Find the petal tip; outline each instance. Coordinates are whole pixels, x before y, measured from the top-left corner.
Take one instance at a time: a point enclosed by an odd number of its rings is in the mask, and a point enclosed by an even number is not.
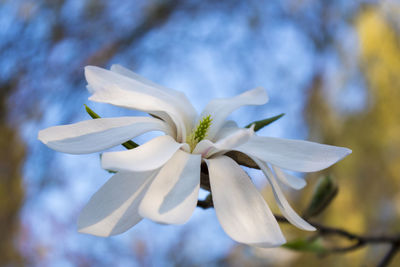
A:
[[[37,139],[43,143],[45,144],[47,143],[44,132],[46,130],[44,129],[42,130],[41,130],[38,132]]]
[[[115,70],[115,68],[123,67],[119,64],[112,64],[110,68],[111,71]]]
[[[316,231],[317,230],[314,226],[310,225],[306,226],[308,227],[303,227],[303,230],[308,231]]]
[[[88,217],[84,215],[84,211],[82,211],[78,218],[77,223],[77,232],[84,234],[92,235],[100,237],[108,237],[112,235],[112,232],[108,231],[105,231],[106,229],[97,223],[88,223]]]
[[[252,246],[254,247],[263,248],[274,248],[279,247],[283,245],[287,242],[285,238],[281,233],[280,235],[276,236],[276,240],[263,242],[251,243],[246,244]]]
[[[89,65],[84,67],[84,72],[85,76],[86,76],[91,72],[95,69],[93,68],[97,68],[94,66]]]
[[[267,93],[266,89],[264,87],[260,86],[259,86],[255,88],[255,91],[259,91],[260,95],[260,101],[264,102],[265,105],[269,100],[269,95]]]
[[[343,159],[352,153],[352,150],[348,148],[344,147],[340,147],[342,155],[341,156],[337,161],[339,161]]]
[[[88,83],[90,83],[89,81],[94,78],[95,75],[100,75],[96,72],[103,71],[108,71],[104,69],[96,66],[89,65],[84,67],[84,74],[86,79]]]
[[[96,231],[92,229],[91,228],[90,226],[85,228],[79,228],[79,225],[78,228],[77,232],[82,233],[80,234],[85,234],[101,237],[108,237],[111,235],[109,234],[104,234],[106,233]]]
[[[290,187],[296,190],[300,190],[304,188],[307,184],[303,179],[303,182],[299,182],[295,184],[293,183],[289,186],[292,186]],[[299,179],[301,179],[300,177]]]

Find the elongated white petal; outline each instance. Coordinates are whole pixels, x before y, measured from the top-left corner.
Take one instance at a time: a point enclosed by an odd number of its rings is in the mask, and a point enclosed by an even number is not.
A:
[[[183,109],[194,119],[196,117],[197,113],[192,105],[185,95],[185,94],[179,91],[165,87],[161,85],[151,81],[140,75],[118,64],[113,64],[110,70],[138,81],[148,86],[150,86],[166,92],[174,97],[179,99],[179,104],[181,104]]]
[[[288,186],[294,189],[298,190],[304,188],[304,187],[306,184],[306,183],[305,179],[298,177],[295,176],[288,173],[285,173],[283,170],[276,166],[272,165],[272,167],[276,175],[276,176],[279,180],[279,181]]]
[[[285,239],[274,216],[262,197],[253,184],[245,172],[231,159],[225,156],[221,156],[214,159],[207,159],[206,161],[208,168],[215,211],[223,229],[230,237],[238,242],[260,247],[275,247],[285,243]]]
[[[126,231],[143,219],[138,212],[138,207],[154,175],[154,172],[130,173],[118,173],[111,177],[91,198],[88,203],[83,209],[78,219],[78,228],[79,232],[105,237],[122,233]]]
[[[162,168],[151,184],[139,207],[139,212],[141,216],[157,222],[171,224],[181,224],[186,222],[191,216],[197,204],[200,185],[200,170],[201,156],[187,153],[179,149],[175,154]]]
[[[253,126],[249,129],[240,129],[240,128],[236,130],[231,132],[230,135],[226,136],[215,143],[208,140],[203,140],[197,144],[192,153],[198,154],[202,154],[204,158],[210,157],[218,153],[222,154],[242,144],[247,142],[254,134]]]
[[[110,69],[112,71],[138,81],[146,85],[162,90],[166,91],[171,94],[177,96],[179,95],[179,92],[162,86],[156,83],[151,81],[140,75],[118,64],[113,64]]]
[[[312,172],[321,170],[327,168],[351,153],[351,149],[327,145],[301,140],[295,140],[267,137],[253,136],[247,143],[235,148],[235,150],[254,156],[265,162],[267,162],[285,169],[302,172]]]
[[[251,157],[257,164],[263,172],[268,180],[272,188],[275,198],[277,202],[278,206],[283,214],[288,220],[290,222],[297,227],[304,230],[311,231],[317,230],[311,225],[303,219],[295,212],[287,201],[276,180],[272,172],[268,166],[264,163],[255,157]]]
[[[228,136],[240,129],[237,124],[237,123],[231,120],[227,120],[229,121],[226,121],[217,133],[215,137],[215,140],[219,140]]]
[[[136,172],[153,170],[159,168],[167,162],[183,144],[177,143],[174,139],[166,135],[157,137],[142,145],[134,149],[124,151],[110,152],[103,153],[101,161],[103,169],[118,171],[129,171]]]
[[[75,154],[80,154],[97,152],[123,143],[134,137],[149,131],[161,131],[169,133],[171,129],[164,122],[158,119],[147,117],[121,117],[117,118],[104,118],[79,122],[74,124],[51,127],[40,131],[38,135],[38,139],[51,148],[61,152]]]
[[[241,145],[247,142],[254,134],[254,125],[253,125],[248,129],[239,129],[235,131],[223,138],[219,140],[215,143],[215,148],[221,151],[224,150],[232,150],[232,149]]]
[[[157,118],[159,118],[167,124],[171,130],[170,131],[168,134],[169,135],[176,139],[177,137],[177,128],[174,122],[170,116],[165,112],[161,111],[153,111],[148,113]]]
[[[184,141],[186,137],[186,128],[191,127],[193,123],[193,118],[191,118],[181,101],[173,95],[168,92],[148,85],[144,83],[115,72],[92,66],[88,66],[84,69],[89,91],[94,94],[88,99],[93,101],[107,103],[122,107],[135,109],[151,113],[157,111],[159,117],[165,112],[173,121],[177,129],[178,140]]]
[[[197,113],[193,106],[188,99],[185,94],[179,91],[165,87],[149,80],[126,68],[118,64],[111,65],[111,71],[115,72],[128,77],[132,79],[136,80],[144,84],[158,89],[166,92],[171,95],[176,99],[179,100],[175,102],[180,106],[180,110],[184,112],[185,117],[188,121],[185,122],[187,129],[192,129],[194,121],[197,115]]]
[[[214,138],[218,132],[225,122],[225,120],[230,113],[242,106],[247,105],[260,105],[264,104],[268,101],[268,97],[265,90],[261,86],[256,88],[245,92],[237,96],[231,98],[227,98],[215,99],[210,101],[200,116],[200,119],[206,116],[211,115],[212,123],[208,132],[208,137],[210,140],[214,140]]]

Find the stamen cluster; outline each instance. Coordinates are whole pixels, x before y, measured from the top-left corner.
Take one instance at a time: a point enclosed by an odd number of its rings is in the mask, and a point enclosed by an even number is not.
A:
[[[188,143],[191,149],[192,152],[196,146],[200,141],[205,139],[207,137],[207,133],[211,125],[212,121],[211,114],[207,116],[202,118],[196,128],[194,128],[192,132],[189,136],[188,139]]]

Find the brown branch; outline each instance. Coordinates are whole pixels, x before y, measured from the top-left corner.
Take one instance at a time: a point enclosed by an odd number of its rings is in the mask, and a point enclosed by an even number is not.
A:
[[[383,267],[388,266],[390,262],[396,254],[400,249],[400,243],[395,243],[397,244],[392,244],[390,249],[385,255],[382,259],[380,263],[376,266],[380,267]]]
[[[121,51],[127,48],[140,40],[148,33],[152,30],[162,25],[167,22],[170,17],[174,14],[178,7],[181,2],[180,0],[171,0],[167,1],[162,1],[152,4],[145,17],[130,33],[119,39],[113,40],[106,44],[95,53],[85,60],[87,61],[82,65],[91,65],[102,66],[106,64],[112,56]]]
[[[310,224],[316,228],[319,236],[325,236],[334,235],[342,237],[351,241],[355,241],[356,243],[346,247],[336,247],[328,249],[328,253],[344,253],[352,251],[360,248],[369,244],[388,244],[392,247],[377,266],[382,267],[387,266],[396,254],[400,249],[400,234],[390,235],[376,235],[378,236],[362,235],[352,233],[344,229],[327,226],[320,223],[314,222],[307,220]],[[213,208],[211,194],[204,200],[198,200],[197,206],[203,209]],[[284,217],[280,215],[274,215],[277,221],[283,223],[288,223],[288,220]]]

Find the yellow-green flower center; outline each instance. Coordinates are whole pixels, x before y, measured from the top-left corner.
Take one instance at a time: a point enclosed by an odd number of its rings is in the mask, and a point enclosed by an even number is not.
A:
[[[188,135],[187,141],[191,149],[192,152],[196,146],[199,142],[207,137],[207,133],[211,125],[212,121],[211,114],[207,116],[202,118],[198,124],[193,130],[189,136]]]

